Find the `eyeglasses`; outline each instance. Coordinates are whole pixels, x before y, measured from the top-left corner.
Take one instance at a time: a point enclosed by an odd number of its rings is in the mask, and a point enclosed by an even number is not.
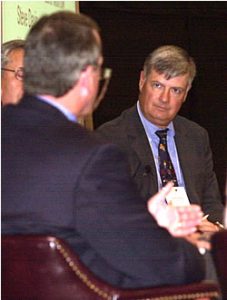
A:
[[[108,85],[112,75],[112,69],[110,68],[104,68],[97,64],[93,64],[90,66],[93,66],[94,70],[94,71],[99,73],[99,87],[97,95],[95,101],[95,107],[97,107],[100,102],[103,98],[107,90]],[[81,70],[84,72],[89,65],[87,65]]]
[[[99,103],[103,98],[107,90],[112,74],[112,69],[108,68],[100,68],[100,75],[99,80],[100,82],[99,89],[96,100]]]
[[[24,76],[24,71],[23,67],[20,67],[16,69],[15,70],[6,68],[1,68],[1,70],[12,72],[14,72],[15,76],[16,79],[22,81]]]

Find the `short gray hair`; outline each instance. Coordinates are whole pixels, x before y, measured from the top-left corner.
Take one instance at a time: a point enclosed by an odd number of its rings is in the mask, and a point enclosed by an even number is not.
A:
[[[171,45],[166,45],[160,47],[156,49],[151,53],[149,54],[144,63],[143,69],[146,78],[153,69],[160,74],[164,74],[166,79],[169,79],[178,76],[182,75],[189,74],[189,85],[191,85],[196,74],[196,66],[193,58],[189,56],[186,50],[177,46]]]
[[[32,95],[43,94],[48,94],[57,97],[64,95],[71,89],[78,80],[82,70],[89,65],[94,65],[98,64],[98,60],[102,53],[101,42],[95,34],[95,32],[99,32],[99,28],[95,21],[89,17],[82,14],[78,14],[67,11],[62,11],[41,17],[33,26],[30,30],[26,39],[24,66],[24,82],[25,92]]]
[[[25,45],[25,41],[21,39],[14,39],[16,40],[11,40],[6,42],[2,44],[1,51],[1,66],[2,68],[6,66],[9,62],[9,57],[8,57],[10,53],[14,50],[21,49],[19,48],[24,49]]]

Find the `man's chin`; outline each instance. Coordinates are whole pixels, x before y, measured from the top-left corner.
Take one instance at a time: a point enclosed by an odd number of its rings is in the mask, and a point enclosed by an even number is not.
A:
[[[154,119],[151,120],[150,118],[151,123],[152,123],[161,128],[164,127],[164,128],[167,127],[172,120],[172,119],[161,116],[160,115],[156,115]]]

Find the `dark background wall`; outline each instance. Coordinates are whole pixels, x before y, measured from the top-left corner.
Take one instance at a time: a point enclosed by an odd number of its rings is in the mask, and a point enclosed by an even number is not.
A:
[[[105,65],[113,68],[113,74],[106,97],[103,102],[94,114],[93,119],[95,128],[105,122],[114,118],[137,101],[139,74],[145,58],[152,50],[161,45],[168,44],[174,44],[185,48],[196,61],[198,74],[189,93],[187,100],[181,109],[180,114],[198,123],[207,129],[209,133],[214,159],[216,173],[224,202],[224,191],[226,175],[226,155],[227,151],[226,142],[227,90],[227,2],[194,2],[182,1],[176,2],[150,1],[80,1],[80,12],[90,15],[97,21],[101,28],[104,47]]]

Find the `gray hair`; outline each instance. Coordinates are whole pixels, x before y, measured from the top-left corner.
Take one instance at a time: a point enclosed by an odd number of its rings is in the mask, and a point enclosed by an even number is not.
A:
[[[16,40],[11,40],[6,42],[2,44],[1,51],[1,66],[2,68],[6,66],[10,61],[9,62],[9,57],[8,57],[10,53],[14,50],[21,49],[19,48],[24,49],[25,45],[25,41],[21,39],[14,39]]]
[[[171,45],[166,45],[160,47],[156,49],[151,53],[148,56],[145,61],[143,69],[146,78],[153,69],[160,74],[164,74],[167,80],[177,76],[189,74],[189,85],[190,87],[196,74],[196,66],[194,61],[185,50],[177,46]]]
[[[28,34],[26,41],[24,65],[24,82],[25,92],[29,94],[48,94],[57,97],[63,96],[71,89],[78,80],[82,70],[89,65],[97,65],[98,59],[102,53],[101,44],[95,32],[99,32],[99,28],[95,21],[88,17],[82,14],[78,14],[67,11],[61,11],[50,15],[41,17],[33,26]]]

